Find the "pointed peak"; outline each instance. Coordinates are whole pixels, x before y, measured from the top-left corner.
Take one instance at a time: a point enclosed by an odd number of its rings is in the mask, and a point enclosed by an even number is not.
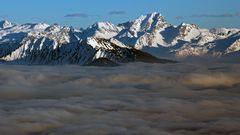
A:
[[[147,16],[163,16],[159,13],[157,12],[154,12],[147,14]]]
[[[161,13],[155,12],[153,12],[146,15],[146,16],[150,18],[157,18],[155,19],[162,18],[164,21],[164,18]]]
[[[134,21],[136,22],[166,22],[164,18],[161,14],[157,12],[152,12],[154,13],[150,13],[146,15],[143,15],[139,17]]]
[[[102,28],[111,27],[115,26],[113,23],[109,22],[97,22],[90,27],[95,28]]]
[[[184,22],[183,22],[178,26],[186,26],[188,24]]]
[[[155,12],[145,15],[143,15],[138,18],[135,20],[131,22],[130,29],[131,31],[135,32],[135,36],[136,34],[136,32],[141,31],[150,31],[166,27],[167,25],[168,27],[168,24],[165,20],[163,16],[159,13]]]
[[[195,24],[187,23],[183,22],[179,25],[184,26],[197,26]]]
[[[48,31],[51,31],[56,32],[60,31],[63,27],[56,23],[53,24],[45,28],[47,29],[44,30]]]
[[[3,20],[1,21],[0,22],[1,23],[11,23],[7,20]]]
[[[4,28],[2,29],[8,28],[14,26],[14,24],[7,20],[2,20],[4,21],[0,21],[0,28]]]
[[[145,15],[143,15],[137,18],[139,19],[137,20],[141,19],[139,20],[148,19],[157,19],[162,18],[163,21],[164,19],[164,18],[160,13],[156,12],[151,12],[153,13],[149,13]]]

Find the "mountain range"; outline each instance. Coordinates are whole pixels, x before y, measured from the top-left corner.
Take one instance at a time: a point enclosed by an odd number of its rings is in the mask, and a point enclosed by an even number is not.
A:
[[[172,58],[203,57],[207,56],[212,57],[227,57],[229,56],[240,57],[240,29],[230,29],[224,28],[206,29],[200,28],[194,24],[181,23],[180,25],[176,26],[167,22],[161,14],[154,12],[154,13],[143,15],[134,20],[116,25],[110,22],[98,22],[85,29],[78,29],[70,27],[64,27],[57,24],[50,25],[43,23],[32,24],[28,23],[19,25],[5,20],[0,22],[0,61],[10,63],[33,64],[74,64],[87,65],[93,63],[97,60],[102,59],[111,61],[118,63],[138,61],[147,62],[158,62],[162,63],[171,62],[171,61],[159,58]]]

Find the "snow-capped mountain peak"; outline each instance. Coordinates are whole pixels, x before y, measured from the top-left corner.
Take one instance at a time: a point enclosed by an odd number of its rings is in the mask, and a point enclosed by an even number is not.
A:
[[[7,28],[12,27],[16,24],[14,24],[6,20],[2,20],[4,21],[0,21],[0,29],[4,29]]]
[[[46,31],[57,32],[59,32],[63,27],[57,24],[52,24],[54,25],[49,25],[51,26],[47,27]]]
[[[207,55],[216,56],[223,56],[240,53],[239,41],[240,37],[240,29],[229,29],[225,28],[211,29],[203,29],[194,24],[183,23],[177,26],[175,26],[167,22],[161,14],[155,12],[150,14],[140,16],[135,20],[119,24],[114,24],[110,22],[99,22],[92,25],[86,29],[81,30],[70,27],[63,27],[57,24],[50,25],[43,23],[30,24],[30,23],[19,25],[17,25],[7,21],[0,22],[0,60],[9,61],[15,61],[20,59],[26,61],[34,59],[34,63],[41,59],[43,63],[52,62],[67,61],[71,63],[85,63],[94,57],[95,58],[107,57],[113,59],[117,58],[117,61],[121,61],[129,55],[134,59],[131,51],[140,50],[151,54],[158,57],[165,56],[163,57],[172,56],[180,57],[197,56],[203,56]],[[41,57],[37,57],[35,56],[41,53]],[[72,57],[74,57],[74,61],[72,61]],[[61,58],[61,60],[56,59]]]
[[[91,26],[92,28],[101,29],[114,29],[116,26],[110,22],[98,22]]]
[[[85,38],[93,36],[99,38],[109,39],[115,36],[121,31],[121,27],[119,27],[115,25],[110,22],[98,22],[89,27],[85,30],[82,33],[82,37]]]
[[[182,23],[178,26],[179,36],[177,36],[181,38],[180,39],[187,41],[191,41],[193,39],[197,37],[201,34],[200,30],[197,26],[193,24]]]
[[[38,24],[34,24],[32,25],[32,29],[37,31],[40,30],[44,30],[48,28],[49,27],[51,26],[45,23],[36,23]]]
[[[159,29],[165,26],[166,26],[167,22],[166,24],[165,20],[161,14],[154,12],[155,13],[148,14],[144,16],[140,16],[140,17],[133,21],[132,20],[132,24],[129,29],[129,30],[134,33],[135,38],[137,33],[137,32],[152,31],[157,27]]]

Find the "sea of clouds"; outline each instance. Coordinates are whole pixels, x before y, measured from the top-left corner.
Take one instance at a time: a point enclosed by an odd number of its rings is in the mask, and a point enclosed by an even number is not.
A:
[[[93,67],[71,66],[34,66],[0,65],[0,134],[3,135],[133,135],[131,134],[142,135],[240,135],[240,64],[226,63],[189,63],[183,62],[175,64],[151,64],[137,63],[125,64],[119,67]]]

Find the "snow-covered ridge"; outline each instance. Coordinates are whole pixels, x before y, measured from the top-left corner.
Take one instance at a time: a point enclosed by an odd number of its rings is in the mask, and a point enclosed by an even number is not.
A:
[[[167,22],[161,14],[155,12],[150,14],[140,16],[135,20],[130,21],[116,25],[110,22],[98,22],[85,29],[75,29],[71,27],[63,27],[57,24],[50,25],[43,23],[30,24],[30,23],[18,25],[5,20],[0,22],[0,60],[9,61],[18,61],[23,60],[44,63],[50,62],[57,63],[60,61],[64,61],[67,63],[81,63],[81,64],[93,59],[109,57],[115,60],[116,56],[112,51],[119,47],[123,52],[132,48],[146,52],[158,57],[165,56],[163,57],[172,56],[178,57],[199,56],[228,56],[233,53],[235,54],[240,52],[239,42],[240,38],[240,29],[229,29],[225,28],[211,29],[206,29],[200,28],[195,24],[180,23],[177,27]],[[119,56],[117,61],[121,61]],[[125,54],[120,52],[117,54]],[[71,58],[73,62],[69,62]]]

